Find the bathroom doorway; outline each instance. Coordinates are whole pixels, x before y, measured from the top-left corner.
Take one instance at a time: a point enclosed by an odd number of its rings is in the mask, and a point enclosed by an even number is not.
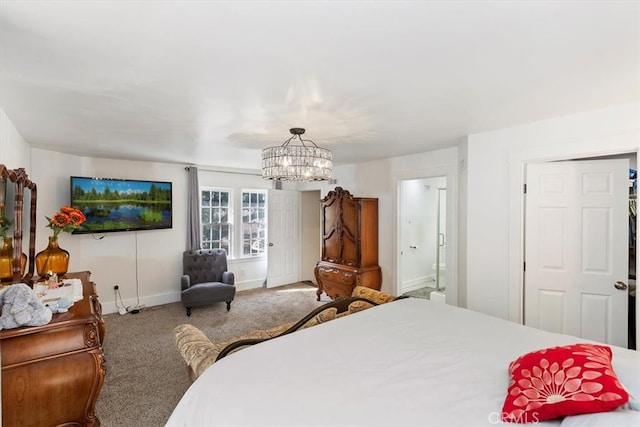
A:
[[[447,181],[445,176],[405,180],[400,183],[400,294],[430,299],[440,299],[444,301],[446,289],[446,248],[447,242],[446,209]]]
[[[435,274],[436,290],[443,292],[446,288],[446,240],[446,187],[439,187],[438,190],[437,217],[437,229],[436,234],[437,238],[436,247],[436,260],[432,269],[437,273]]]

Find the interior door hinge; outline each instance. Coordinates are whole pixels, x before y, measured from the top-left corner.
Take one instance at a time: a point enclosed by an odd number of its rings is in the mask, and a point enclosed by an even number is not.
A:
[[[526,182],[523,186],[523,193],[526,194],[527,192],[527,186]]]
[[[526,262],[523,262],[523,271],[526,271]]]

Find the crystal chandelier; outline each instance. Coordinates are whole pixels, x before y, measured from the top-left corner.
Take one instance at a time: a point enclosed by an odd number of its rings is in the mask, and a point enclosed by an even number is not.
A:
[[[332,153],[328,150],[317,146],[313,141],[303,139],[302,135],[306,132],[304,128],[292,128],[289,132],[293,135],[280,146],[266,148],[262,152],[262,178],[267,179],[286,181],[321,181],[331,179],[332,165]],[[291,140],[300,140],[301,145],[290,145]]]

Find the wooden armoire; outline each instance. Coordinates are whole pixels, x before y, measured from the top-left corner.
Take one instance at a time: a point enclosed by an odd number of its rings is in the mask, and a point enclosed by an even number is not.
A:
[[[378,264],[378,198],[369,198],[353,197],[349,192],[341,187],[337,187],[322,200],[321,212],[322,260],[318,262],[314,272],[318,285],[317,296],[318,302],[323,291],[332,299],[351,296],[354,286],[362,286],[380,290],[382,278],[380,268]]]

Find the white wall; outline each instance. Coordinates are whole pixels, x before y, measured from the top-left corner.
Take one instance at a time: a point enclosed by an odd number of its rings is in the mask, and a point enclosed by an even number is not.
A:
[[[620,106],[552,119],[498,131],[468,136],[467,178],[467,278],[467,304],[469,308],[503,318],[517,321],[521,320],[522,263],[522,196],[523,172],[526,162],[536,160],[552,160],[594,156],[623,152],[636,152],[639,146],[640,136],[639,103],[633,103]]]
[[[30,170],[30,147],[19,133],[3,109],[0,108],[0,164],[4,164],[9,169],[24,168],[29,175]]]
[[[70,252],[69,271],[90,270],[105,313],[117,311],[113,303],[115,299],[114,284],[118,284],[125,305],[155,305],[179,300],[182,253],[186,244],[186,194],[187,176],[183,165],[81,157],[34,148],[32,152],[33,179],[38,185],[38,215],[36,251],[44,249],[51,231],[46,225],[45,216],[51,216],[62,205],[69,203],[70,175],[96,177],[171,181],[173,185],[173,228],[164,230],[73,235],[63,232],[59,237],[59,245]]]
[[[399,254],[396,237],[399,229],[398,214],[400,201],[399,194],[400,180],[445,176],[447,181],[447,234],[451,243],[447,248],[448,265],[457,265],[458,207],[458,156],[457,147],[357,164],[334,167],[333,177],[337,180],[337,186],[341,186],[357,197],[378,197],[379,233],[379,264],[382,270],[382,291],[397,295],[399,290],[398,276]],[[447,268],[447,303],[457,305],[457,270]]]

